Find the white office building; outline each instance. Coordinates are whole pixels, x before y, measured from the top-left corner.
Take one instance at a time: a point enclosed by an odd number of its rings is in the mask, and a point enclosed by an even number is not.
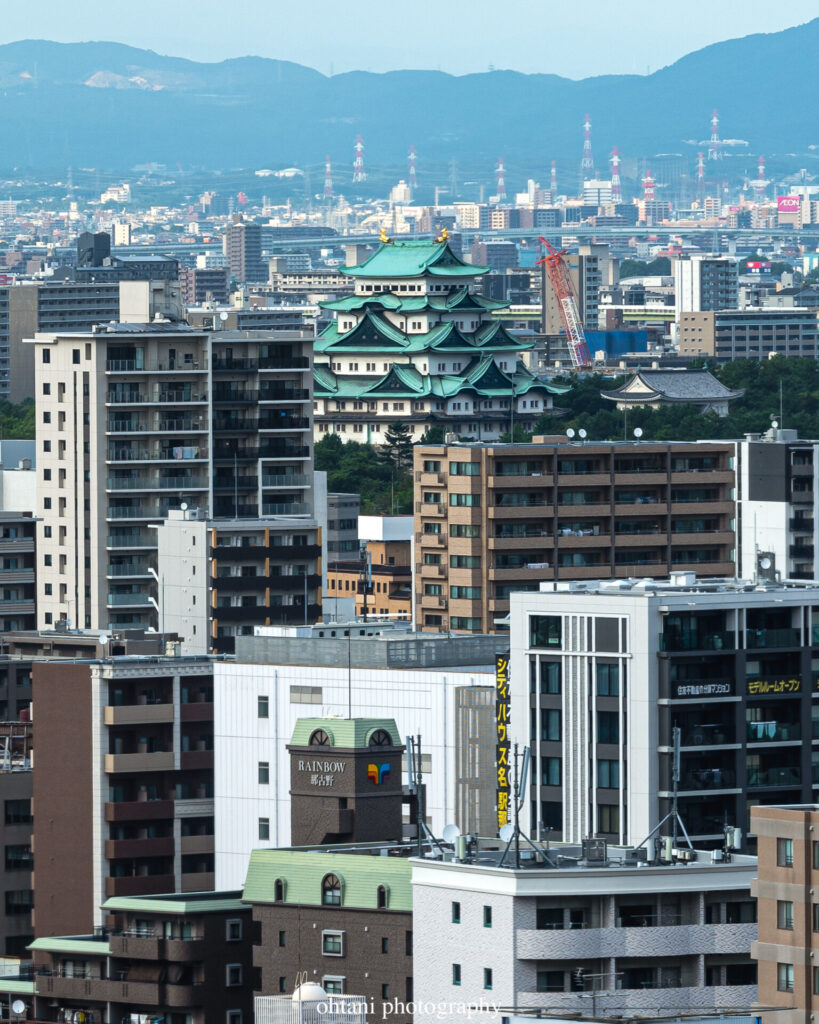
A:
[[[408,635],[388,627],[381,636],[367,636],[368,629],[328,624],[323,637],[321,627],[312,627],[310,636],[257,636],[236,638],[236,662],[215,663],[214,701],[216,875],[218,888],[242,887],[252,848],[290,846],[290,764],[287,749],[297,719],[307,717],[386,717],[394,719],[401,737],[421,735],[423,781],[427,787],[426,808],[429,827],[440,836],[445,824],[456,821],[463,830],[488,834],[494,820],[494,656],[505,644],[504,637]],[[260,839],[259,818],[269,820],[269,839]]]

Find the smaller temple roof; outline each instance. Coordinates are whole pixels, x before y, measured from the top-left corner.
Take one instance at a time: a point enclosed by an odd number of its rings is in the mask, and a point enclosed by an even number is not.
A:
[[[340,268],[341,273],[352,277],[369,278],[411,278],[426,275],[449,277],[477,276],[488,273],[489,267],[468,265],[453,253],[446,241],[417,240],[397,241],[384,242],[364,263],[354,266]]]
[[[632,378],[620,387],[611,391],[601,391],[601,397],[622,403],[645,404],[656,402],[682,403],[723,402],[741,397],[745,391],[728,389],[707,370],[696,370],[648,371],[638,370]]]

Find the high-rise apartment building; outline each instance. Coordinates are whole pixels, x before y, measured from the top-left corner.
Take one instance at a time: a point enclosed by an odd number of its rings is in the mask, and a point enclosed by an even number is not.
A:
[[[49,567],[39,585],[39,622],[47,626],[64,619],[85,628],[157,625],[156,533],[148,527],[162,522],[171,507],[206,508],[212,518],[297,514],[308,527],[312,502],[311,330],[208,333],[167,322],[109,325],[84,334],[39,334],[34,341],[38,399],[38,507],[43,514],[37,530],[40,565]],[[295,605],[303,598],[297,592],[290,597]]]
[[[226,267],[205,268],[201,267],[180,267],[180,279],[183,289],[183,295],[186,306],[201,305],[208,301],[219,304],[228,302],[229,272]]]
[[[792,805],[778,803],[771,806],[756,806],[751,813],[751,826],[758,838],[758,872],[751,884],[758,906],[758,939],[752,944],[751,952],[758,964],[758,1003],[754,1008],[765,1024],[809,1024],[819,1010],[819,965],[817,961],[819,913],[816,890],[819,885],[819,804]]]
[[[675,312],[678,322],[682,312],[706,312],[738,308],[739,303],[738,264],[735,258],[696,254],[689,257],[674,259],[673,264],[675,299]]]
[[[38,750],[34,787],[36,868],[35,889],[43,894],[34,922],[36,936],[86,934],[105,923],[105,899],[171,892],[199,892],[214,888],[213,773],[213,665],[210,659],[162,656],[67,662],[57,659],[36,662],[33,672],[33,701]]]
[[[521,819],[534,835],[577,841],[596,833],[619,843],[638,843],[673,810],[674,729],[680,729],[678,808],[688,835],[703,846],[722,844],[726,824],[749,830],[751,808],[760,804],[810,802],[819,761],[819,750],[810,743],[819,722],[814,670],[819,650],[819,588],[727,579],[698,579],[694,573],[675,573],[670,580],[638,579],[544,584],[540,593],[512,595],[509,730],[512,740],[530,746],[533,758],[532,785]],[[662,834],[672,835],[674,821],[666,820]]]
[[[263,282],[268,280],[268,266],[262,259],[262,230],[260,225],[241,220],[237,220],[226,228],[223,240],[223,248],[226,266],[230,273],[240,282]]]
[[[602,578],[665,577],[673,570],[694,570],[706,575],[734,575],[734,445],[724,442],[584,442],[547,439],[542,443],[506,444],[416,445],[415,450],[415,606],[418,629],[492,633],[508,612],[511,591],[539,589],[540,582]]]

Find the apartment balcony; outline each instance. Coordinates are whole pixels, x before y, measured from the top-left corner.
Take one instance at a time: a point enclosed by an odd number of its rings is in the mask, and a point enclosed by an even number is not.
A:
[[[166,938],[154,933],[148,934],[140,931],[115,933],[109,934],[109,945],[112,957],[133,960],[147,960],[155,963],[163,961],[177,963],[202,961],[205,945],[204,939],[195,937],[184,939]]]
[[[747,768],[747,787],[778,787],[800,787],[802,782],[802,775],[801,768],[797,766],[785,766],[766,769],[749,766]]]
[[[179,475],[181,476],[139,477],[109,477],[106,484],[107,491],[130,491],[142,493],[148,492],[152,493],[167,490],[177,491],[198,490],[206,490],[208,486],[208,479],[204,476]]]
[[[188,405],[206,405],[208,400],[207,394],[193,394],[182,391],[148,392],[141,392],[121,393],[109,391],[106,397],[106,404],[115,406],[130,405],[161,404]]]
[[[187,836],[183,835],[180,840],[180,850],[183,855],[190,854],[209,854],[214,852],[215,846],[215,840],[213,834],[209,835],[193,835]]]
[[[813,534],[815,524],[814,520],[799,516],[789,519],[789,526],[792,532],[797,533],[808,533]]]
[[[310,504],[299,502],[278,503],[274,502],[263,502],[262,509],[262,515],[267,516],[278,515],[282,516],[307,515],[312,512],[312,508]]]
[[[120,840],[105,840],[105,856],[107,860],[124,859],[140,859],[144,857],[172,857],[174,853],[174,836],[165,837],[143,838]]]
[[[627,533],[615,534],[614,542],[617,549],[643,548],[662,548],[664,562],[667,540],[667,535],[663,532],[658,531],[649,533]]]
[[[236,370],[254,370],[258,369],[259,363],[258,359],[252,358],[235,358],[231,357],[214,355],[212,359],[212,368],[214,372],[220,372]]]
[[[490,581],[503,582],[515,582],[536,581],[554,578],[554,562],[539,561],[525,564],[519,567],[497,567],[489,569],[488,576]]]
[[[299,388],[287,389],[263,388],[259,394],[259,399],[260,403],[292,402],[302,402],[310,400],[311,394],[307,389]]]
[[[615,471],[615,480],[618,486],[655,486],[662,487],[668,484],[668,477],[665,470],[654,467],[640,471],[633,469],[629,471]]]
[[[562,929],[518,929],[516,933],[517,957],[522,960],[579,960],[605,958],[649,958],[725,954],[746,954],[757,933],[757,923],[712,925],[708,924],[681,923],[662,926]]]
[[[259,421],[258,427],[260,431],[268,432],[283,431],[304,430],[310,428],[310,421],[308,417],[288,416],[276,417],[266,416],[262,416]]]
[[[20,554],[33,553],[35,549],[35,542],[33,537],[22,537],[12,540],[0,540],[0,554]]]
[[[611,503],[607,498],[607,500],[598,502],[589,502],[581,504],[559,504],[557,511],[558,517],[562,518],[571,517],[575,519],[588,518],[598,518],[610,515]]]
[[[722,498],[708,499],[673,500],[670,506],[671,515],[690,515],[699,506],[710,516],[721,515],[734,516],[735,510],[733,502]],[[622,511],[618,507],[618,514]]]
[[[109,447],[107,455],[107,463],[130,462],[146,462],[150,463],[165,462],[186,465],[207,461],[207,449],[199,446],[148,447]]]
[[[799,629],[786,628],[778,629],[750,629],[746,629],[746,648],[751,649],[760,649],[801,647],[801,634]]]
[[[724,650],[730,651],[736,649],[736,637],[734,631],[711,631],[702,633],[670,634],[659,634],[659,651],[674,652],[682,652]]]
[[[491,536],[487,538],[487,545],[489,550],[504,551],[509,551],[522,549],[527,550],[538,550],[542,548],[551,551],[554,546],[554,538],[550,532],[541,531],[519,536]]]
[[[182,703],[180,706],[180,720],[183,722],[203,722],[201,721],[213,722],[214,706],[211,701],[194,701],[196,702]]]
[[[106,578],[111,579],[131,578],[134,579],[149,579],[153,578],[147,565],[133,563],[128,564],[123,564],[109,565],[106,570]]]
[[[109,593],[107,597],[106,607],[131,607],[144,608],[153,607],[149,595],[142,593]]]
[[[445,484],[446,474],[442,472],[436,472],[416,471],[414,475],[416,483],[420,484],[421,487],[428,486],[437,486]]]
[[[108,550],[127,549],[148,549],[152,550],[156,549],[157,545],[155,536],[151,536],[140,534],[134,534],[129,536],[113,535],[108,535],[106,542],[106,546]]]
[[[505,520],[522,517],[534,517],[541,515],[552,517],[553,506],[551,501],[529,503],[524,505],[491,505],[485,510],[488,520]]]
[[[154,751],[154,752],[111,754],[105,754],[104,769],[107,774],[115,774],[119,773],[169,771],[174,769],[174,751]]]
[[[577,549],[594,548],[601,548],[605,550],[605,558],[609,559],[609,551],[611,544],[611,536],[607,531],[595,533],[590,531],[586,531],[582,533],[572,532],[567,533],[560,529],[556,534],[554,544],[560,551],[567,552]],[[655,535],[654,540],[656,546],[657,540]],[[610,524],[606,523],[606,528]]]
[[[106,706],[104,710],[104,722],[106,726],[135,725],[174,722],[174,705],[170,703],[160,703],[158,704],[146,704]]]
[[[415,502],[415,511],[422,517],[435,517],[446,516],[447,510],[447,506],[442,502]]]
[[[671,484],[676,487],[685,485],[702,486],[707,483],[708,487],[719,484],[729,487],[734,486],[735,481],[734,472],[729,469],[707,469],[698,471],[692,470],[672,473]]]
[[[790,558],[800,560],[813,560],[814,556],[814,545],[803,543],[801,544],[793,544],[789,545],[789,554]]]
[[[437,548],[446,547],[447,543],[447,533],[430,534],[418,532],[416,535],[416,541],[420,546]]]
[[[106,897],[126,897],[150,895],[161,893],[173,892],[175,888],[174,874],[168,875],[137,875],[121,877],[108,877],[105,881],[105,891]]]
[[[0,586],[12,584],[19,584],[34,583],[35,579],[35,570],[33,566],[31,568],[11,569],[0,569]]]
[[[757,985],[740,986],[710,986],[600,990],[595,993],[597,1015],[620,1016],[626,1011],[641,1011],[640,1016],[677,1016],[682,1008],[701,1011],[711,1016],[727,1009],[745,1010],[758,1000]],[[578,1002],[578,992],[533,992],[517,991],[515,995],[515,1006],[541,1008],[546,1004],[553,1013],[576,1013]],[[587,992],[584,999],[587,1003],[591,994]]]
[[[422,594],[420,597],[420,607],[424,610],[431,610],[435,611],[447,608],[447,598],[441,595],[434,595]]]
[[[801,741],[801,724],[797,722],[780,722],[772,720],[769,721],[746,722],[746,737],[749,745],[753,745]]]
[[[556,485],[563,487],[574,485],[579,487],[602,486],[609,486],[611,483],[611,475],[609,471],[603,471],[598,470],[591,472],[563,472],[559,471],[555,478]],[[547,478],[550,484],[551,484],[551,478]],[[641,479],[641,483],[647,482]]]
[[[106,373],[173,373],[179,376],[193,373],[198,374],[207,374],[207,362],[203,360],[195,360],[191,362],[185,362],[180,360],[151,362],[145,365],[137,365],[136,360],[106,360]]]
[[[310,361],[309,357],[276,356],[275,354],[262,357],[258,360],[258,368],[265,371],[280,370],[310,370]]]
[[[262,573],[258,575],[219,575],[211,579],[211,586],[214,591],[225,594],[229,593],[254,592],[263,590],[272,585],[270,578]]]
[[[214,753],[212,749],[210,750],[194,750],[182,751],[180,755],[180,765],[183,770],[210,770],[212,773],[214,762]]]
[[[430,579],[440,579],[446,577],[447,573],[446,566],[442,565],[433,565],[418,563],[416,566],[417,575],[423,578]]]
[[[255,404],[259,399],[259,391],[254,389],[226,389],[216,388],[212,396],[213,405],[224,404]]]
[[[172,819],[174,815],[174,802],[170,800],[136,800],[134,801],[109,802],[105,803],[105,820],[110,823]]]
[[[211,872],[182,873],[181,880],[181,892],[195,892],[210,891],[215,888],[215,874]]]
[[[722,547],[733,548],[735,543],[735,534],[729,530],[723,529],[715,532],[707,531],[695,531],[689,532],[675,531],[670,534],[670,541],[673,546],[707,545],[709,547]]]
[[[262,477],[262,488],[303,488],[310,487],[312,483],[311,477],[305,474],[281,475],[267,474],[263,472]]]

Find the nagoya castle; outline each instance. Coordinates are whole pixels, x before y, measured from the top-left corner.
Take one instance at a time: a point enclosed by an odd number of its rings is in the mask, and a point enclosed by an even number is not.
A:
[[[383,233],[378,250],[361,264],[341,269],[354,280],[354,294],[322,305],[335,313],[335,319],[316,340],[314,372],[315,438],[337,432],[343,439],[381,443],[390,425],[398,421],[412,427],[413,439],[418,441],[427,429],[436,424],[466,440],[497,440],[513,423],[529,428],[545,410],[552,408],[552,396],[565,391],[538,380],[518,359],[519,352],[531,348],[534,342],[513,337],[492,313],[508,305],[474,293],[474,282],[490,268],[466,264],[450,248],[445,230],[436,240],[390,240]]]

